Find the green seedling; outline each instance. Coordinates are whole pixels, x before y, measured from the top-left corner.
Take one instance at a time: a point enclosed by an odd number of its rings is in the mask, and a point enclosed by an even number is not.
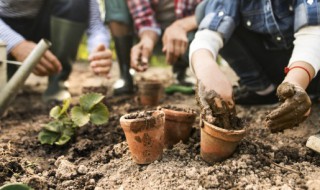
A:
[[[52,145],[54,144],[59,145],[63,145],[70,141],[70,139],[74,136],[77,129],[89,123],[96,125],[102,125],[107,123],[109,118],[109,113],[108,109],[102,102],[104,96],[100,94],[96,93],[90,93],[80,97],[79,105],[74,106],[71,110],[69,109],[70,105],[71,99],[64,100],[62,106],[56,106],[51,109],[50,113],[50,117],[54,120],[44,125],[41,132],[39,133],[38,138],[41,144],[48,144]]]
[[[34,189],[24,184],[20,183],[10,183],[12,184],[7,184],[0,187],[0,190],[34,190]]]

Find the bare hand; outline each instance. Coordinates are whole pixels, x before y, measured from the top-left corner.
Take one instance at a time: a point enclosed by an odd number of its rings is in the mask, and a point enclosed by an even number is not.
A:
[[[90,65],[91,68],[95,74],[105,76],[108,78],[110,78],[109,74],[112,66],[112,54],[110,50],[106,48],[103,44],[99,44],[95,49],[90,55],[89,57]]]
[[[45,76],[55,74],[61,71],[62,67],[60,62],[55,55],[53,55],[51,51],[47,50],[40,59],[39,63],[37,64],[33,70],[33,74],[40,76]],[[16,46],[12,49],[11,54],[17,61],[22,62],[27,58],[27,57],[36,46],[35,42],[29,41],[23,41]]]
[[[296,85],[286,82],[279,85],[277,89],[277,94],[281,102],[283,102],[279,107],[267,115],[266,122],[266,126],[273,132],[283,131],[285,129],[291,128],[297,125],[302,122],[307,118],[310,113],[311,101],[304,89]]]
[[[149,61],[150,58],[153,51],[154,43],[151,39],[147,37],[143,37],[140,41],[139,43],[132,47],[131,52],[131,67],[135,69],[135,70],[139,72],[143,72],[147,70],[148,69]]]
[[[186,51],[188,47],[188,42],[187,33],[182,27],[177,24],[172,24],[168,27],[167,27],[165,31],[162,39],[163,43],[163,47],[162,51],[166,53],[166,59],[167,63],[172,64],[174,64],[180,56],[182,56]]]

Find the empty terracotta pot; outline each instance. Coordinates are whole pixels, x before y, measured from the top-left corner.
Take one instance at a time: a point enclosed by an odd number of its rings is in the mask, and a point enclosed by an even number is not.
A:
[[[165,118],[164,112],[160,111],[150,111],[146,113],[150,116],[144,117],[137,117],[135,118],[131,116],[135,114],[126,114],[120,118],[120,122],[121,126],[124,131],[131,155],[133,161],[139,164],[148,164],[156,160],[161,159],[163,151],[164,143],[163,145],[164,135],[164,116]]]
[[[158,104],[162,96],[163,92],[163,86],[161,82],[159,81],[142,81],[138,84],[139,94],[139,99],[141,104],[144,105],[154,106]]]
[[[164,144],[166,148],[172,148],[172,146],[182,140],[185,144],[188,140],[192,129],[192,126],[195,120],[196,116],[196,115],[195,111],[191,110],[188,112],[184,110],[176,110],[168,108],[160,108],[165,114],[164,136]]]
[[[214,163],[215,162],[222,161],[231,156],[234,152],[240,140],[244,138],[246,132],[245,129],[237,130],[227,130],[213,125],[203,120],[201,121],[205,124],[201,127],[201,140],[200,144],[201,148],[200,152],[201,156],[204,160],[210,164]]]

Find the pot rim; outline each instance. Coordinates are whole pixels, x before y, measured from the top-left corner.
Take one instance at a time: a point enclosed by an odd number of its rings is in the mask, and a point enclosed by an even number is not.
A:
[[[223,140],[236,142],[237,141],[241,140],[246,134],[246,128],[244,127],[243,129],[237,130],[229,130],[221,128],[211,124],[203,119],[202,118],[202,122],[204,122],[204,126],[200,128],[210,135]]]
[[[127,116],[133,113],[128,113],[120,117],[120,123],[122,122],[131,123],[144,122],[147,120],[144,118],[140,118],[130,119],[126,119]],[[160,119],[165,116],[165,113],[163,111],[159,110],[151,110],[152,114],[158,113],[157,114],[156,116],[152,115],[152,117],[147,121]]]
[[[184,111],[179,111],[171,109],[163,108],[159,108],[159,110],[162,110],[165,114],[165,119],[168,120],[178,120],[182,122],[189,122],[194,121],[197,115],[196,113],[192,113]]]

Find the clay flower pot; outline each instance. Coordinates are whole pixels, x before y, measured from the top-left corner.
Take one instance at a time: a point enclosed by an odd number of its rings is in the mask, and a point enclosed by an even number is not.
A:
[[[185,110],[180,108],[172,107],[173,108],[167,107],[162,107],[157,109],[162,110],[165,114],[164,136],[164,144],[166,148],[170,148],[177,143],[182,140],[185,144],[188,140],[192,129],[192,126],[195,120],[196,116],[196,112],[193,110]]]
[[[162,96],[163,92],[163,86],[161,82],[159,81],[142,81],[138,84],[139,94],[139,99],[141,104],[144,105],[154,106],[158,104]]]
[[[201,140],[200,144],[201,148],[200,152],[201,156],[204,160],[210,164],[214,163],[215,162],[222,161],[231,156],[232,155],[241,139],[245,136],[245,129],[237,130],[227,130],[213,125],[203,120],[201,121],[205,124],[201,127]]]
[[[164,143],[163,145],[164,131],[164,116],[165,118],[164,112],[160,111],[150,111],[146,112],[139,112],[125,115],[120,118],[120,123],[123,130],[125,134],[126,138],[133,161],[139,164],[147,164],[151,163],[156,160],[161,159],[163,151]],[[140,117],[141,113],[149,115],[146,117]]]

